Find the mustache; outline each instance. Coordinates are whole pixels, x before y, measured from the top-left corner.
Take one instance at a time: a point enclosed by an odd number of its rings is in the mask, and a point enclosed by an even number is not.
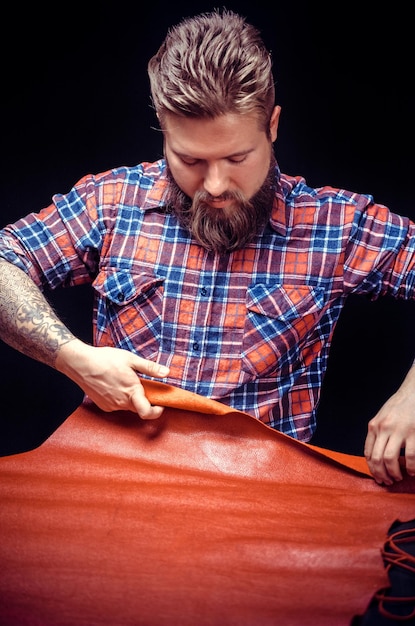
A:
[[[192,204],[193,207],[197,206],[201,203],[206,204],[213,203],[219,201],[230,201],[239,204],[243,204],[247,205],[250,204],[249,201],[243,193],[237,190],[233,191],[228,190],[219,195],[215,196],[211,195],[210,193],[203,190],[200,190],[195,193]]]
[[[231,191],[227,191],[219,195],[214,196],[209,193],[205,191],[199,191],[198,196],[199,200],[204,202],[217,201],[238,200],[239,195],[235,192]]]

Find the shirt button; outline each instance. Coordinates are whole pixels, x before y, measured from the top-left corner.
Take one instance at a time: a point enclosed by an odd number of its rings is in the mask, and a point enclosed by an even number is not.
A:
[[[202,296],[206,296],[207,294],[207,289],[204,287],[202,287],[200,291],[200,292]]]
[[[118,301],[122,301],[124,298],[124,291],[123,293],[122,291],[118,293],[117,296]]]
[[[198,342],[196,340],[193,344],[193,350],[198,351],[199,351],[199,349],[200,347]]]

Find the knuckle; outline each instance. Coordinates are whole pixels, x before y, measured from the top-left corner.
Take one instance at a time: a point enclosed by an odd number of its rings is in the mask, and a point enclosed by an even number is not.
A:
[[[405,453],[405,458],[406,462],[413,466],[415,465],[415,449],[414,451],[406,452]]]
[[[370,466],[376,468],[380,467],[382,464],[383,466],[382,459],[377,456],[371,456],[369,460]]]
[[[386,450],[384,453],[384,457],[383,459],[385,463],[388,467],[394,463],[396,462],[397,458],[395,454]]]
[[[377,423],[375,420],[375,418],[374,418],[368,422],[368,424],[367,429],[369,434],[373,436],[376,435],[378,429],[377,428]]]

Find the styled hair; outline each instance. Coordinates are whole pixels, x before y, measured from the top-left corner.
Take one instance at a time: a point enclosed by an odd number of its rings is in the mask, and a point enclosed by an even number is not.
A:
[[[232,11],[224,10],[201,14],[184,20],[169,30],[165,39],[158,51],[149,61],[148,70],[153,105],[161,122],[165,113],[198,118],[213,118],[228,113],[257,114],[259,123],[267,129],[275,102],[275,93],[270,52],[266,48],[259,31],[242,17]]]

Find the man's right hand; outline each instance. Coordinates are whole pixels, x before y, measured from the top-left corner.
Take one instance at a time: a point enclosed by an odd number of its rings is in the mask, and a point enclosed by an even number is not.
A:
[[[86,344],[78,339],[74,339],[60,348],[56,361],[56,368],[75,382],[99,408],[107,412],[121,410],[127,410],[135,412],[143,419],[155,419],[160,417],[163,411],[163,407],[151,405],[145,395],[144,390],[139,378],[140,374],[161,378],[167,376],[169,371],[167,367],[163,366],[142,358],[128,351],[112,347],[96,347]]]

